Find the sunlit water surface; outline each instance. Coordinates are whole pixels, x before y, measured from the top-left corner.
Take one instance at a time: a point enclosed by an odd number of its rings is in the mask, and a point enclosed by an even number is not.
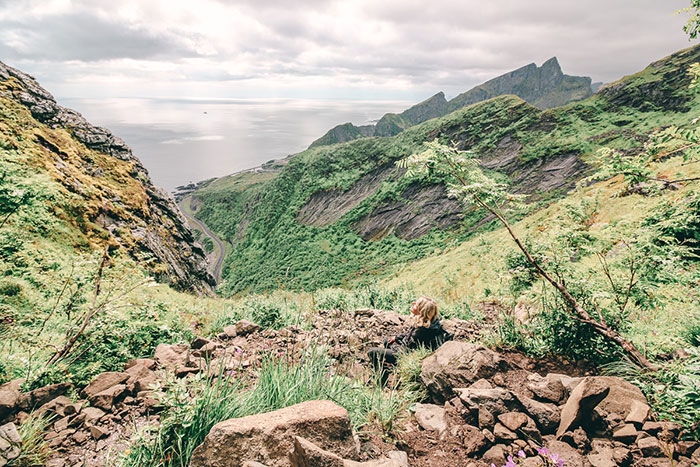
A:
[[[272,159],[279,159],[301,151],[335,125],[347,122],[362,125],[375,121],[388,112],[399,112],[412,104],[404,101],[362,101],[279,99],[156,99],[113,98],[109,99],[58,99],[59,103],[82,113],[92,124],[105,127],[124,140],[148,170],[155,184],[172,191],[175,187],[252,168]]]

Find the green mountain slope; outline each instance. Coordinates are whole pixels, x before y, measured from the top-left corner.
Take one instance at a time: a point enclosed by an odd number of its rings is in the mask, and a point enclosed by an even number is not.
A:
[[[458,109],[499,96],[513,94],[541,109],[547,109],[588,98],[592,93],[590,78],[564,75],[557,60],[555,56],[539,67],[533,63],[490,80],[448,101],[442,91],[399,114],[387,113],[376,124],[357,127],[350,123],[339,125],[331,129],[323,136],[312,143],[310,147],[347,142],[358,138],[372,136],[393,136],[413,126],[431,119],[443,116]]]
[[[686,69],[699,58],[700,48],[694,47],[665,58],[637,74],[621,80],[583,101],[543,111],[514,96],[500,97],[472,105],[424,123],[389,138],[369,138],[338,145],[309,149],[292,158],[275,179],[240,190],[201,189],[194,194],[202,201],[198,214],[219,236],[234,243],[225,265],[225,293],[282,287],[307,288],[344,284],[365,275],[391,273],[395,265],[416,259],[468,238],[476,228],[488,228],[479,214],[469,211],[463,216],[461,207],[447,197],[440,179],[405,179],[394,167],[394,162],[418,150],[422,142],[437,139],[479,152],[486,168],[501,171],[517,192],[527,193],[533,206],[564,195],[587,172],[587,158],[603,145],[633,152],[641,148],[651,130],[669,124],[686,124],[699,113],[698,98],[688,90],[690,79]]]

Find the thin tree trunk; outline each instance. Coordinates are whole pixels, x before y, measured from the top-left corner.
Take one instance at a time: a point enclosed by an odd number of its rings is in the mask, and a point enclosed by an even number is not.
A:
[[[590,315],[571,294],[565,286],[565,285],[553,278],[547,271],[543,269],[539,263],[530,253],[515,233],[507,220],[498,211],[487,204],[477,195],[473,195],[478,204],[496,217],[506,228],[511,237],[530,263],[544,279],[557,289],[562,296],[569,304],[576,314],[578,320],[590,325],[600,334],[606,338],[614,342],[622,348],[635,363],[648,370],[656,370],[660,367],[651,363],[632,343],[610,328],[606,324],[593,319]]]

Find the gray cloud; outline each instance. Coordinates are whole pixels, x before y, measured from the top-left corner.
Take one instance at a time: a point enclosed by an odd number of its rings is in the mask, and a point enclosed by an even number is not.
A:
[[[127,94],[150,80],[166,80],[174,89],[189,82],[192,88],[178,92],[191,92],[197,82],[207,86],[218,84],[234,93],[246,86],[248,96],[257,88],[278,89],[308,87],[309,97],[321,89],[342,89],[346,97],[358,90],[395,90],[404,95],[428,95],[442,89],[451,96],[499,74],[533,62],[538,63],[557,55],[565,73],[590,76],[595,80],[609,81],[640,70],[650,62],[691,44],[681,30],[685,18],[671,13],[687,5],[689,0],[591,0],[584,2],[557,0],[496,0],[488,2],[473,0],[335,0],[201,0],[197,2],[154,0],[139,3],[135,0],[94,1],[74,0],[72,10],[35,15],[2,14],[4,8],[0,2],[0,58],[16,60],[30,71],[55,70],[54,77],[70,75],[68,60],[97,64],[77,67],[84,81],[94,77],[95,86],[109,85],[111,73],[134,81]],[[125,5],[139,15],[113,15],[111,11]],[[25,0],[35,7],[38,0]]]
[[[141,60],[166,60],[199,55],[196,51],[186,43],[186,37],[175,31],[165,34],[152,32],[143,27],[105,19],[89,12],[72,13],[48,16],[31,21],[17,19],[0,21],[0,55],[5,58],[14,59],[30,59],[60,61],[78,60],[83,61],[99,61],[126,58]]]

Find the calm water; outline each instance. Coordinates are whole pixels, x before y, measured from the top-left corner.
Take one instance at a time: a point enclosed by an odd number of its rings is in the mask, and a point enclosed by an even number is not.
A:
[[[82,113],[92,124],[105,127],[126,141],[148,170],[156,184],[170,190],[180,185],[229,174],[259,165],[272,159],[279,159],[301,151],[335,125],[350,121],[358,126],[379,119],[385,112],[400,112],[413,104],[402,101],[358,101],[275,99],[254,100],[244,99],[129,99],[58,99],[59,103]]]

